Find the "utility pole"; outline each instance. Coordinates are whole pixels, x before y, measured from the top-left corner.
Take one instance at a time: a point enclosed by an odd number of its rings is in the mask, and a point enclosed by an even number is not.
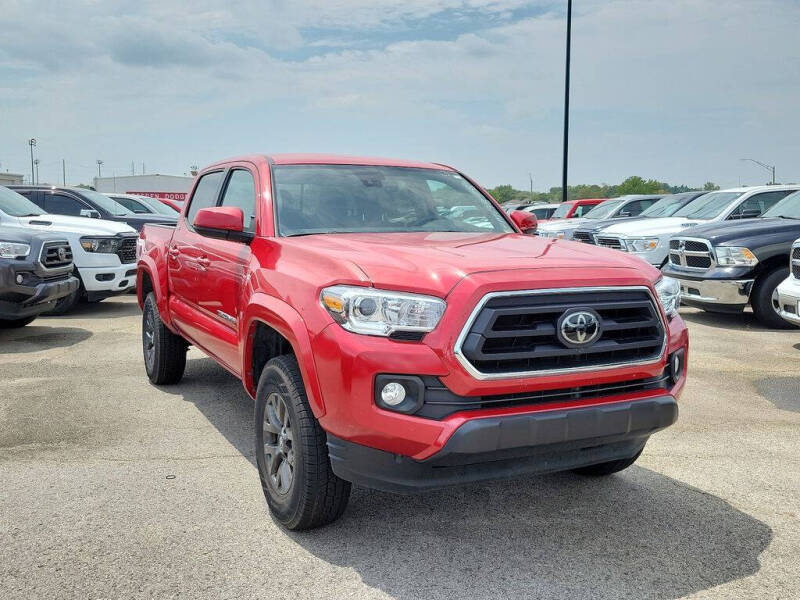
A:
[[[98,159],[96,162],[98,167],[98,178],[101,178],[101,167],[104,163],[103,160]]]
[[[35,182],[34,177],[34,148],[37,144],[36,138],[32,138],[27,141],[30,147],[31,165],[31,182],[32,186]]]
[[[65,187],[66,186],[66,182],[65,165],[65,159],[62,158],[62,183]]]
[[[532,175],[529,171],[530,189],[530,195],[531,203],[533,200],[533,180]]]
[[[562,202],[568,199],[567,183],[568,179],[568,142],[569,120],[570,80],[571,42],[572,0],[568,0],[567,9],[566,51],[565,78],[564,124],[563,145],[563,161],[562,184]]]
[[[134,161],[132,161],[131,164],[131,174],[132,176],[135,175],[135,168]]]
[[[743,158],[739,160],[745,161],[749,161],[754,163],[760,166],[770,172],[771,172],[772,181],[770,182],[774,185],[776,182],[776,178],[775,171],[776,167],[773,165],[769,165],[760,161],[750,158]]]
[[[39,175],[39,165],[40,161],[37,157],[34,161],[35,169],[36,179],[35,183],[37,184],[40,182]]]

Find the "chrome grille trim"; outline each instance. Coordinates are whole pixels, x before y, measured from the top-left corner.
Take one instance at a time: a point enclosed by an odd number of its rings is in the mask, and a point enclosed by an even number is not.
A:
[[[716,261],[712,245],[706,240],[701,238],[683,237],[673,237],[669,243],[669,263],[681,269],[700,272],[709,270],[716,265]]]

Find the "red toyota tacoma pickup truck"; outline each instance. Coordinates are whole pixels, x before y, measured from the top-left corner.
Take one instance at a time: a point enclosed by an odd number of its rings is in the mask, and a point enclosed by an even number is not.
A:
[[[290,529],[312,528],[334,521],[346,507],[351,483],[394,492],[420,491],[460,483],[564,470],[590,475],[609,475],[635,462],[650,435],[677,420],[677,399],[685,383],[688,337],[677,311],[679,288],[655,268],[622,253],[582,244],[522,235],[533,224],[529,213],[505,214],[486,192],[466,175],[444,165],[379,159],[309,155],[245,156],[218,162],[200,172],[176,227],[145,225],[138,243],[138,294],[143,313],[143,350],[147,375],[154,384],[176,384],[184,373],[187,346],[195,345],[236,376],[255,400],[254,432],[258,470],[268,505],[277,519]]]

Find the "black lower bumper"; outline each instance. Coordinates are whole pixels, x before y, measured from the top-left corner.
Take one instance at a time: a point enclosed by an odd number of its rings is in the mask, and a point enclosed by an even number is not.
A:
[[[73,275],[56,281],[47,281],[39,284],[32,288],[32,294],[20,302],[0,301],[0,319],[21,319],[39,314],[52,308],[57,300],[77,290],[80,284],[79,280]]]
[[[678,415],[677,403],[671,395],[653,398],[574,409],[546,411],[504,417],[480,418],[466,422],[454,433],[441,451],[424,462],[346,441],[328,434],[328,449],[334,474],[358,485],[392,492],[414,492],[479,481],[568,470],[599,463],[632,457],[642,449],[651,434],[674,423]]]

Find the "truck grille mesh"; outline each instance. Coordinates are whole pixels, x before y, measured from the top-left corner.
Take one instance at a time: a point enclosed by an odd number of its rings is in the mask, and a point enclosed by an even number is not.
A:
[[[714,261],[710,245],[704,241],[674,238],[670,242],[669,260],[671,264],[681,267],[692,269],[707,270],[712,266]]]
[[[607,237],[598,237],[597,241],[597,245],[605,247],[619,250],[623,250],[623,244],[619,238]]]
[[[72,263],[73,258],[71,248],[67,242],[47,242],[43,244],[41,252],[40,259],[45,268],[55,268],[67,266]]]
[[[137,238],[133,236],[123,239],[119,249],[116,253],[122,264],[127,264],[136,262],[136,242]]]
[[[791,272],[794,278],[800,279],[800,246],[796,246],[792,248],[791,257]]]
[[[641,289],[612,290],[562,291],[543,293],[496,296],[488,300],[472,322],[459,350],[465,359],[481,374],[490,375],[548,372],[568,370],[578,367],[603,367],[657,360],[664,344],[665,334],[660,315],[648,291]],[[600,318],[600,335],[590,344],[577,348],[569,347],[561,341],[557,330],[559,320],[566,312],[576,308],[593,310]]]
[[[590,233],[585,231],[576,231],[573,235],[573,240],[585,243],[592,244],[594,243],[592,237]]]

